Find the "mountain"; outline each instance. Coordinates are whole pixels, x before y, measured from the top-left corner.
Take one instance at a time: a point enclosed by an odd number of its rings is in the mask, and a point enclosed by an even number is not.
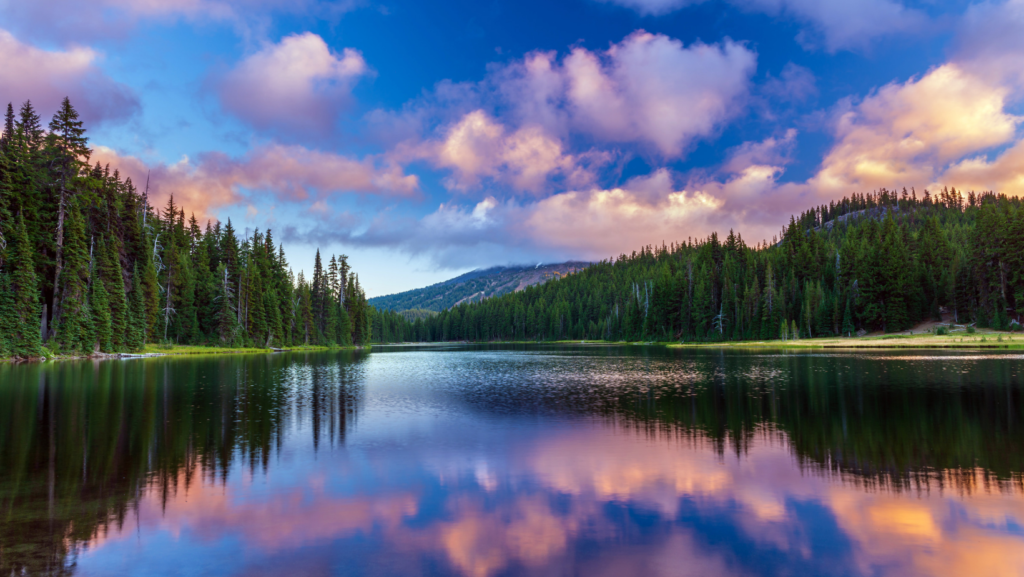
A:
[[[521,290],[527,287],[543,283],[553,278],[561,278],[589,267],[592,263],[573,261],[556,264],[540,264],[533,266],[501,266],[475,270],[446,281],[423,288],[369,299],[369,304],[380,310],[404,311],[417,309],[439,312],[465,302],[478,302],[491,297]]]

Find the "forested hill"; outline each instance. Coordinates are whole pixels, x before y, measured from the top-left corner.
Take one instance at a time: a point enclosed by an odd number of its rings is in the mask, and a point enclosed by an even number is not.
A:
[[[371,327],[380,323],[343,255],[325,265],[317,251],[311,279],[292,275],[282,246],[276,245],[270,230],[239,235],[231,222],[201,225],[171,198],[163,208],[152,207],[146,193],[112,167],[89,164],[90,153],[84,127],[67,98],[45,131],[31,103],[25,102],[18,115],[8,104],[0,147],[0,356],[36,357],[49,352],[74,353],[137,351],[147,342],[262,346],[368,344],[373,338]]]
[[[1024,308],[1024,211],[1020,199],[993,194],[944,190],[937,194],[884,190],[857,195],[810,210],[791,220],[780,238],[768,245],[748,246],[738,234],[660,246],[647,246],[632,254],[599,263],[566,278],[477,303],[459,305],[436,316],[381,327],[391,338],[423,341],[516,339],[587,339],[681,341],[756,340],[851,335],[860,330],[895,332],[944,314],[954,321],[1004,329],[1018,328]]]
[[[369,303],[378,309],[395,311],[424,310],[439,312],[465,302],[477,302],[489,298],[520,290],[527,287],[578,272],[588,267],[591,263],[572,261],[556,264],[545,264],[522,266],[495,267],[475,270],[446,281],[423,288],[369,299]]]

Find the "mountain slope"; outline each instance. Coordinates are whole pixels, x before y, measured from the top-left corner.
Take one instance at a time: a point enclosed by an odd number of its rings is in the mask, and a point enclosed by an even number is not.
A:
[[[423,309],[439,312],[465,302],[478,302],[484,299],[520,290],[526,287],[542,283],[553,278],[560,278],[587,268],[591,263],[572,261],[558,264],[544,264],[533,266],[502,266],[475,270],[446,281],[423,288],[369,299],[369,304],[381,310],[403,311],[413,309]]]

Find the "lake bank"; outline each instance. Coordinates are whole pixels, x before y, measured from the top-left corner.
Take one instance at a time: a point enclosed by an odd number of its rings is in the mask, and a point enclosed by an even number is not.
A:
[[[384,346],[440,347],[458,345],[560,345],[621,346],[662,346],[672,348],[771,348],[800,349],[831,348],[855,349],[859,348],[880,349],[884,348],[951,349],[1024,349],[1024,334],[1020,333],[993,331],[982,329],[973,334],[957,333],[950,335],[937,335],[930,333],[902,334],[901,333],[847,337],[808,338],[784,341],[778,340],[722,341],[701,342],[643,341],[564,340],[554,341],[493,341],[479,342],[461,341],[392,343]]]
[[[905,348],[926,349],[930,348],[945,349],[1024,349],[1024,334],[983,330],[973,334],[957,333],[951,335],[919,334],[892,334],[855,337],[836,337],[812,338],[783,341],[774,340],[677,343],[666,343],[671,348],[777,348],[797,349],[832,348],[857,349]]]
[[[90,359],[95,360],[133,358],[146,358],[155,357],[235,354],[269,354],[285,352],[315,352],[349,350],[358,350],[369,347],[352,346],[338,347],[316,346],[304,346],[273,348],[239,347],[220,347],[204,345],[169,345],[150,343],[145,345],[142,351],[137,353],[94,353],[90,355],[67,355],[55,354],[49,351],[44,356],[28,358],[0,357],[0,362],[28,362],[66,360],[81,360]]]

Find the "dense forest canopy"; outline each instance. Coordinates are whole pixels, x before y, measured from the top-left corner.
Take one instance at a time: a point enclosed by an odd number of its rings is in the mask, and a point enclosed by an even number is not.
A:
[[[332,256],[325,267],[318,250],[311,280],[291,272],[282,246],[275,244],[271,230],[239,234],[230,221],[201,224],[170,198],[163,207],[152,207],[146,191],[108,166],[92,165],[85,130],[72,104],[66,98],[46,130],[29,101],[17,112],[8,104],[0,147],[0,356],[36,357],[49,351],[72,354],[137,351],[147,342],[236,346],[361,345],[370,343],[374,313],[346,256]]]
[[[756,340],[855,335],[858,331],[902,331],[928,319],[941,320],[943,313],[954,322],[1001,329],[1019,328],[1024,306],[1024,207],[1019,199],[987,192],[980,194],[945,189],[937,194],[903,190],[858,194],[809,210],[791,221],[773,242],[749,246],[732,230],[723,241],[718,235],[668,245],[643,247],[637,252],[602,262],[573,275],[479,303],[464,304],[412,323],[388,316],[381,329],[388,339],[418,341],[556,340],[575,339],[686,341]]]

